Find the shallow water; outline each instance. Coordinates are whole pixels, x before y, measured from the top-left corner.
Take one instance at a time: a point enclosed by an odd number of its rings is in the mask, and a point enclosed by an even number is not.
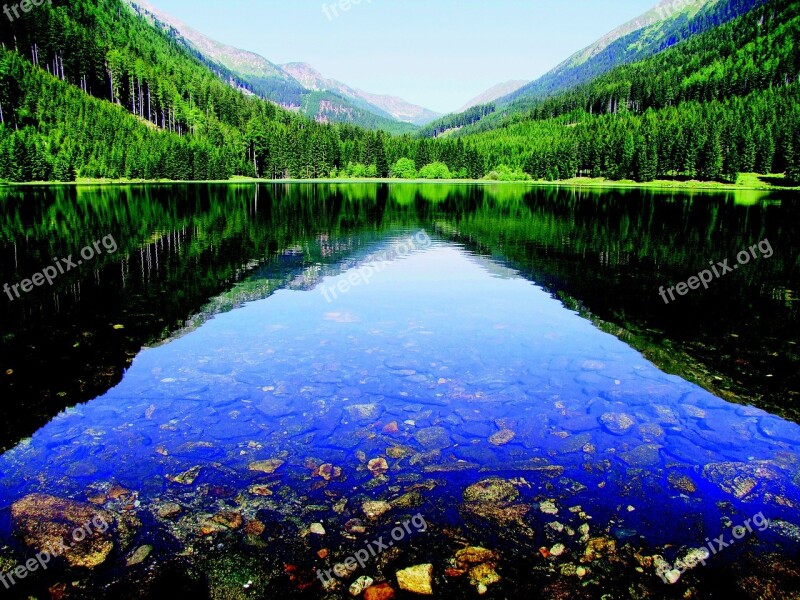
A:
[[[476,219],[474,207],[451,220],[435,203],[416,206],[417,219],[394,218],[374,228],[301,232],[304,239],[279,249],[266,264],[251,263],[239,280],[162,343],[140,351],[117,385],[90,401],[60,414],[0,458],[0,507],[6,508],[30,493],[94,502],[112,512],[135,514],[142,523],[135,537],[92,575],[118,586],[124,558],[136,546],[153,545],[152,561],[165,563],[190,549],[201,566],[224,547],[224,556],[269,553],[262,575],[251,565],[210,571],[214,597],[264,597],[268,590],[321,595],[321,585],[274,566],[291,563],[309,573],[330,567],[360,546],[417,513],[430,525],[398,545],[404,554],[377,559],[358,573],[393,581],[394,564],[434,563],[438,586],[455,598],[459,579],[442,575],[459,542],[497,549],[510,563],[489,593],[519,594],[553,578],[527,569],[562,568],[538,551],[564,543],[563,563],[587,564],[590,573],[580,586],[599,593],[607,576],[623,588],[639,575],[631,556],[662,554],[671,562],[687,549],[702,547],[721,534],[732,543],[732,527],[768,518],[771,528],[755,528],[713,559],[719,569],[749,556],[796,555],[800,541],[800,426],[759,408],[731,403],[680,377],[665,373],[619,337],[606,332],[508,259],[487,253],[491,218]],[[268,526],[256,537],[235,527],[208,527],[222,510]],[[614,540],[620,556],[591,557],[585,552],[590,539]],[[386,513],[371,519],[363,503],[378,500],[391,503]],[[184,507],[178,521],[155,516],[170,501]],[[478,482],[498,486],[502,497],[475,497]],[[646,567],[641,575],[654,592],[663,592],[654,568]],[[499,236],[519,245],[513,228],[522,221],[506,216],[508,229]],[[7,515],[0,523],[2,537],[11,541],[14,524]],[[150,585],[136,570],[127,583],[143,591]],[[364,522],[365,532],[344,535],[352,518]],[[311,523],[322,523],[327,535],[308,534]],[[540,257],[557,249],[539,238]],[[703,587],[701,570],[692,572],[691,584]],[[775,248],[792,251],[780,237],[772,237]],[[126,489],[120,498],[108,489],[113,483]],[[323,546],[332,549],[327,560],[316,555]],[[508,204],[494,208],[500,222]]]

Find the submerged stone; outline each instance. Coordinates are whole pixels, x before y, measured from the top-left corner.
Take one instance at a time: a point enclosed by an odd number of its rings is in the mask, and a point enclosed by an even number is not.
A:
[[[392,600],[395,596],[395,590],[387,583],[385,582],[380,584],[369,587],[364,591],[364,600]]]
[[[452,441],[445,428],[440,427],[429,427],[420,430],[414,435],[415,439],[424,447],[429,450],[441,450],[452,446]]]
[[[112,514],[93,505],[80,503],[47,495],[32,494],[14,503],[11,508],[12,523],[28,547],[37,552],[59,550],[64,543],[70,547],[69,552],[64,553],[64,557],[71,566],[76,567],[94,568],[104,562],[115,547],[111,528],[118,522]],[[81,539],[77,539],[77,531],[81,531]]]
[[[623,413],[606,413],[601,416],[600,421],[606,430],[615,435],[623,435],[628,432],[635,423],[635,420],[630,415]]]
[[[421,564],[397,571],[396,576],[399,586],[402,590],[422,595],[433,595],[433,590],[432,586],[433,580],[433,564]]]
[[[504,429],[496,433],[489,438],[489,442],[493,445],[498,446],[502,446],[507,444],[511,442],[514,438],[516,434],[512,431],[508,429]]]
[[[625,462],[634,467],[649,467],[654,466],[660,463],[660,452],[661,446],[650,444],[642,444],[630,451],[621,453],[620,456]]]
[[[483,480],[468,487],[463,494],[464,500],[468,502],[487,502],[491,503],[502,502],[512,502],[519,497],[519,492],[515,486],[510,482],[506,480],[498,478],[492,478]]]
[[[392,509],[392,505],[385,501],[367,501],[362,505],[362,509],[365,515],[370,519],[377,519]]]
[[[272,474],[284,464],[284,461],[279,459],[268,459],[270,460],[255,461],[249,464],[249,470],[261,472],[267,474]]]
[[[140,564],[146,560],[153,551],[153,546],[149,545],[145,545],[138,548],[127,558],[126,562],[126,566],[129,567],[134,566]]]
[[[360,595],[375,582],[371,577],[365,576],[361,576],[354,582],[350,585],[349,590],[350,595],[356,597]]]

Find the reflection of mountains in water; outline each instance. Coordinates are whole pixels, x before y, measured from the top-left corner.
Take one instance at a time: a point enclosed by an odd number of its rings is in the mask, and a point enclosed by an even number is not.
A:
[[[688,194],[614,190],[539,188],[521,185],[228,185],[32,188],[3,190],[4,210],[0,223],[0,256],[4,281],[17,281],[37,271],[52,256],[66,256],[98,237],[113,234],[121,249],[114,255],[97,258],[90,271],[81,270],[21,302],[0,304],[5,330],[0,347],[1,368],[15,375],[0,379],[0,392],[17,411],[0,423],[1,438],[11,439],[41,423],[59,409],[98,396],[115,383],[138,350],[197,326],[210,316],[265,297],[282,288],[312,290],[321,278],[363,266],[386,238],[423,228],[433,235],[468,247],[496,277],[524,277],[609,325],[608,331],[632,332],[633,343],[661,366],[727,397],[746,398],[787,417],[800,386],[795,337],[799,321],[792,301],[800,286],[795,268],[800,252],[796,209],[774,193],[765,201],[738,203],[736,194]],[[664,307],[655,294],[663,283],[684,280],[712,259],[726,258],[768,236],[776,252],[773,258],[718,282],[712,290],[683,299],[680,307]]]

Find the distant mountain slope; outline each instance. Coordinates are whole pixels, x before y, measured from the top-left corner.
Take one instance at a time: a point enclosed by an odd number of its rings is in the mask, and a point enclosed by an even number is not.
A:
[[[496,85],[486,90],[468,102],[457,111],[460,113],[464,112],[476,106],[489,104],[516,91],[531,82],[528,80],[510,80]]]
[[[281,66],[282,70],[290,75],[308,90],[317,91],[329,91],[342,96],[374,112],[399,121],[423,126],[441,116],[441,115],[423,107],[412,104],[400,98],[392,96],[375,94],[351,87],[339,81],[324,76],[312,66],[306,63],[288,63]]]
[[[800,45],[800,1],[772,0],[725,24],[688,39],[660,53],[617,68],[564,91],[512,105],[518,110],[495,121],[497,112],[455,133],[458,141],[475,145],[493,164],[522,170],[536,179],[568,179],[581,176],[644,180],[670,178],[734,182],[740,173],[784,173],[795,181],[800,173]]]
[[[461,135],[503,127],[519,115],[527,112],[543,98],[563,92],[589,82],[618,67],[648,58],[727,23],[765,4],[769,0],[663,0],[649,11],[621,26],[586,48],[574,54],[544,76],[493,102],[496,109],[476,119],[467,119],[467,111],[443,118],[466,124],[457,133]],[[437,128],[428,126],[419,133],[428,137],[437,135]]]
[[[400,121],[412,123],[416,125],[424,125],[440,117],[441,114],[420,106],[415,105],[395,96],[375,94],[369,93],[362,90],[357,90],[360,97],[371,104],[384,110]]]
[[[593,44],[572,56],[544,76],[524,87],[498,100],[498,106],[508,105],[518,99],[533,98],[554,93],[588,81],[621,65],[633,62],[658,53],[680,42],[724,24],[764,3],[768,0],[662,0],[659,4],[646,13],[614,30]]]
[[[280,66],[255,53],[230,46],[214,40],[154,6],[145,0],[126,0],[136,12],[186,46],[204,62],[213,68],[222,67],[247,84],[248,91],[322,122],[348,122],[373,129],[383,129],[397,134],[414,130],[407,124],[415,123],[410,119],[403,119],[361,97],[361,93],[340,82],[324,78],[309,65],[298,63]]]

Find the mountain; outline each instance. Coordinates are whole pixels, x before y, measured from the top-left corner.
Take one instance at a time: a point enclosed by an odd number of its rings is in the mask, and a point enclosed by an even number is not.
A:
[[[73,181],[77,178],[148,180],[227,180],[234,176],[280,179],[390,176],[392,166],[401,158],[415,157],[421,167],[440,160],[459,177],[481,178],[484,174],[484,161],[476,150],[455,141],[430,142],[353,125],[353,116],[400,128],[415,129],[413,125],[391,121],[361,110],[331,92],[304,91],[303,101],[314,120],[259,97],[244,78],[201,54],[171,30],[122,0],[71,0],[58,6],[45,3],[0,29],[0,182]]]
[[[767,2],[767,0],[662,0],[659,4],[639,17],[628,22],[572,56],[542,77],[498,100],[498,106],[508,105],[518,99],[542,97],[586,82],[615,68],[659,53],[683,41],[711,30],[732,20]]]
[[[800,3],[787,0],[771,0],[723,24],[688,38],[655,55],[617,67],[586,82],[555,93],[514,103],[504,115],[495,112],[455,133],[457,139],[477,147],[493,166],[520,169],[536,179],[568,179],[581,176],[648,181],[655,179],[693,179],[735,182],[741,173],[784,173],[795,181],[800,171],[800,48]],[[742,7],[742,3],[718,2],[715,11]],[[721,14],[713,11],[704,17]]]
[[[319,115],[340,109],[345,99],[332,92],[304,91],[310,119],[257,96],[244,78],[201,54],[167,27],[157,25],[121,0],[72,0],[54,5],[45,3],[0,29],[0,181],[71,181],[77,178],[201,180],[241,176],[277,179],[390,176],[397,165],[398,174],[451,173],[457,178],[564,179],[580,175],[647,181],[662,178],[734,181],[738,173],[785,173],[796,180],[800,175],[800,81],[800,2],[771,0],[724,24],[681,39],[663,51],[626,64],[556,93],[517,101],[498,112],[493,104],[478,106],[436,124],[431,139],[368,130],[352,124],[351,114],[340,115],[343,123],[325,123]],[[720,0],[686,21],[687,30],[700,29],[727,9],[740,10],[744,0]]]
[[[494,110],[476,120],[467,118],[466,112],[449,118],[464,124],[459,135],[502,127],[516,115],[525,113],[540,99],[557,94],[588,82],[618,67],[648,58],[727,23],[765,4],[769,0],[662,0],[659,4],[640,16],[615,29],[592,44],[571,56],[543,76],[503,96],[493,100]],[[439,129],[427,127],[420,133],[432,138]]]
[[[516,91],[531,82],[528,80],[510,80],[503,83],[498,84],[488,89],[468,102],[458,110],[458,114],[464,112],[476,106],[489,104]]]
[[[438,113],[431,110],[408,102],[401,98],[395,96],[375,94],[369,93],[362,90],[357,90],[358,96],[372,105],[382,109],[387,112],[399,121],[411,123],[421,126],[426,124],[440,117],[442,113]]]
[[[288,63],[281,66],[282,70],[290,75],[308,90],[333,92],[371,110],[377,114],[381,114],[399,121],[419,125],[424,125],[440,117],[440,114],[420,106],[412,104],[400,98],[392,96],[375,94],[356,89],[336,80],[325,77],[310,65],[306,63]]]
[[[407,132],[414,129],[401,123],[424,124],[440,115],[397,99],[401,110],[396,113],[385,109],[380,102],[370,101],[367,96],[378,100],[385,97],[372,95],[353,89],[338,81],[325,78],[309,65],[302,63],[292,63],[280,66],[255,53],[230,46],[212,39],[154,6],[145,0],[126,0],[136,12],[188,48],[211,67],[220,66],[244,81],[249,91],[321,122],[349,122],[373,129],[383,129],[397,133]]]

